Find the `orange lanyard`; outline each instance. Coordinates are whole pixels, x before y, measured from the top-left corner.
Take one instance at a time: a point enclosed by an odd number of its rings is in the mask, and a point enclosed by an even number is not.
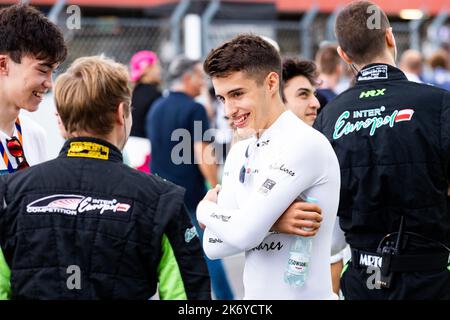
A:
[[[14,170],[6,152],[5,147],[4,149],[3,143],[0,143],[0,152],[9,173],[12,173],[16,170]],[[17,130],[18,137],[21,144],[23,147],[22,136],[22,132],[19,118],[17,118],[15,122],[15,126]]]

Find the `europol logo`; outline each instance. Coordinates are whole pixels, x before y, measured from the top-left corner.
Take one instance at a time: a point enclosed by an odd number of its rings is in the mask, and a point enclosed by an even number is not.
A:
[[[382,115],[386,108],[383,105],[382,107],[373,109],[353,111],[353,119],[364,118],[367,119],[352,121],[350,119],[351,111],[346,111],[341,114],[337,120],[334,128],[333,139],[336,140],[353,132],[357,132],[363,129],[370,129],[369,133],[372,137],[378,128],[385,126],[394,127],[395,123],[411,120],[415,111],[409,108],[407,109],[395,110],[390,114],[383,116]]]

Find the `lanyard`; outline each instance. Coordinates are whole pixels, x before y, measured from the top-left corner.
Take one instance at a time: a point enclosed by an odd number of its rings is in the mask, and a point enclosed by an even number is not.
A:
[[[12,173],[16,170],[14,170],[6,152],[5,147],[4,149],[3,143],[0,143],[0,152],[6,166],[9,173]],[[19,118],[17,118],[15,122],[15,126],[17,130],[18,137],[21,144],[23,147],[22,138],[22,132]]]

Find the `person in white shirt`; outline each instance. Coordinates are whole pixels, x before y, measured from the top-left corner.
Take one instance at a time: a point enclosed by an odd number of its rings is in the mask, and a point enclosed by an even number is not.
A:
[[[331,283],[329,258],[331,247],[331,237],[339,200],[340,176],[338,161],[331,146],[324,136],[306,124],[285,107],[280,96],[281,59],[276,49],[258,36],[241,34],[210,52],[204,63],[205,72],[211,77],[218,99],[223,102],[226,114],[233,122],[238,131],[253,131],[253,137],[235,144],[230,151],[225,164],[222,185],[210,190],[197,207],[197,219],[206,227],[203,242],[205,253],[211,258],[223,257],[245,251],[244,283],[245,299],[335,299]],[[289,255],[289,248],[295,238],[292,234],[270,232],[272,226],[292,203],[305,196],[315,198],[322,209],[322,223],[313,240],[313,251],[310,262],[308,279],[303,287],[292,287],[283,281]],[[310,221],[311,227],[316,222]]]
[[[55,69],[66,57],[67,51],[61,31],[39,11],[27,5],[14,5],[0,10],[0,151],[2,160],[0,162],[0,174],[7,174],[47,160],[43,129],[39,125],[20,113],[22,109],[32,112],[37,110],[45,94],[52,86],[52,74]]]

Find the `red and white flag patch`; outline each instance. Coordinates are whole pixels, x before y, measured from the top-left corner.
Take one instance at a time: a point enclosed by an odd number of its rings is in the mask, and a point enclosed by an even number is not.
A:
[[[395,118],[395,122],[408,121],[410,121],[414,113],[414,110],[412,109],[403,109],[399,111]]]

